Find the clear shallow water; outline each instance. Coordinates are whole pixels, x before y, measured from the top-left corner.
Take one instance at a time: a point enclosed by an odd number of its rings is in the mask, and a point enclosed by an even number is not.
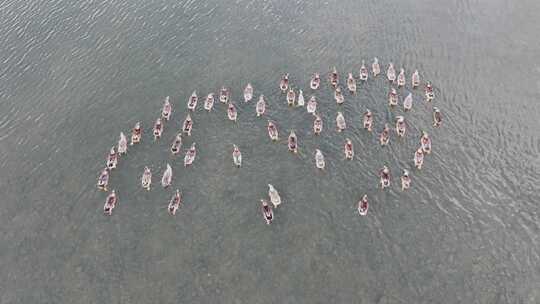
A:
[[[159,302],[204,303],[489,303],[538,303],[540,274],[539,206],[540,150],[538,102],[540,85],[538,1],[460,1],[442,4],[435,1],[258,2],[94,1],[7,1],[0,4],[0,237],[1,303],[136,303]],[[374,112],[376,131],[399,113],[386,107],[387,82],[373,79],[355,98],[347,95],[343,110],[350,128],[341,135],[333,130],[337,107],[326,84],[317,95],[326,126],[322,137],[311,135],[312,118],[300,109],[289,109],[277,88],[281,73],[290,72],[292,85],[306,90],[312,72],[326,73],[334,64],[341,73],[358,70],[362,58],[370,62],[373,55],[409,70],[416,68],[436,85],[436,103],[446,117],[442,129],[431,129],[431,105],[418,103],[407,117],[411,131],[405,140],[382,150],[375,137],[360,130],[360,116],[367,106]],[[266,120],[254,117],[254,104],[239,104],[239,123],[229,123],[221,103],[212,114],[204,112],[199,104],[192,138],[200,149],[195,165],[187,170],[167,150],[186,113],[186,99],[195,88],[201,95],[229,85],[237,103],[247,80],[268,99],[268,117],[277,121],[282,135],[295,128],[300,141],[300,157],[287,153],[285,143],[271,143],[266,134]],[[148,133],[166,95],[172,95],[174,113],[161,141],[153,144],[147,137],[124,158],[110,180],[121,198],[112,218],[101,215],[105,195],[94,188],[109,147],[139,119]],[[395,179],[391,191],[377,191],[376,171],[387,163],[396,177],[400,168],[409,168],[421,129],[431,132],[434,150],[421,173],[413,172],[413,189],[402,194]],[[185,204],[175,218],[164,210],[172,193],[156,186],[149,194],[138,187],[143,167],[148,164],[159,177],[167,161],[173,164],[174,186],[184,190]],[[284,202],[270,228],[264,224],[257,205],[270,182],[280,190]],[[353,163],[342,161],[341,147],[346,136],[354,141],[357,157]],[[370,215],[359,219],[354,206],[364,192],[371,197]],[[322,174],[314,168],[313,151],[318,147],[326,154],[328,170]],[[239,170],[232,166],[232,142],[241,147],[245,165]]]

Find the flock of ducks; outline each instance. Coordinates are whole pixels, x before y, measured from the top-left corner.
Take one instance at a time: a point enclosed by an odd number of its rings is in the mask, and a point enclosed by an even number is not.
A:
[[[315,95],[311,96],[306,104],[302,90],[296,91],[289,86],[289,74],[284,74],[281,78],[279,85],[281,91],[286,94],[286,99],[289,106],[306,107],[307,112],[314,115],[313,130],[315,135],[319,135],[323,129],[323,121],[317,111],[317,100]],[[100,190],[108,191],[109,176],[111,171],[117,167],[119,157],[127,153],[128,145],[128,140],[124,133],[120,131],[120,136],[117,146],[112,147],[107,157],[106,166],[100,173],[97,186]],[[403,67],[397,75],[393,64],[389,63],[386,73],[387,78],[391,85],[388,97],[388,103],[391,108],[398,106],[399,97],[394,84],[399,88],[406,86],[406,77]],[[266,223],[270,224],[274,218],[274,210],[282,203],[279,193],[273,185],[268,184],[268,199],[261,199],[261,210]],[[170,150],[173,155],[182,153],[183,135],[191,136],[193,121],[189,112],[182,124],[182,129],[174,138]],[[170,98],[166,97],[162,108],[160,117],[155,121],[152,132],[155,141],[162,137],[164,122],[170,119],[172,112]],[[421,169],[424,161],[424,156],[431,153],[431,139],[427,132],[422,133],[419,147],[414,153],[414,164],[417,169]],[[232,103],[230,90],[223,86],[219,92],[219,101],[227,105],[227,115],[229,120],[237,121],[237,113],[236,106]],[[335,66],[328,76],[329,82],[334,91],[334,98],[337,104],[343,104],[345,100],[339,81],[339,76]],[[104,207],[104,214],[111,215],[118,202],[118,195],[114,189],[107,196]],[[174,216],[182,203],[182,194],[178,188],[170,200],[167,211]],[[391,180],[390,169],[384,165],[379,171],[381,189],[389,188]],[[197,154],[196,144],[194,141],[184,154],[184,166],[192,166]],[[395,131],[398,137],[404,137],[407,129],[404,116],[397,116],[395,122]],[[130,145],[141,143],[142,133],[141,122],[137,122],[132,130]],[[141,178],[141,185],[145,190],[150,190],[152,182],[152,171],[146,166]],[[390,126],[387,122],[379,136],[379,141],[382,147],[388,145],[392,131]],[[363,115],[363,128],[369,132],[373,132],[373,114],[368,108]],[[162,187],[166,188],[171,185],[173,173],[171,166],[167,164],[161,180]],[[352,160],[354,156],[354,149],[353,142],[346,137],[343,149],[346,160]],[[271,141],[277,141],[280,136],[275,122],[268,120],[267,131]],[[298,153],[298,140],[295,132],[291,131],[288,137],[288,149],[293,153]],[[264,95],[260,95],[256,104],[256,116],[264,116],[266,109],[266,101]],[[352,73],[348,73],[346,84],[347,90],[352,94],[356,94],[357,88],[357,82]],[[322,171],[325,167],[325,157],[321,150],[315,149],[315,166]],[[360,215],[366,215],[369,207],[368,195],[363,195],[358,204],[358,211]],[[343,113],[338,111],[335,119],[337,131],[341,132],[345,130],[347,126]],[[409,171],[404,168],[401,177],[401,187],[403,191],[410,188],[411,180]],[[235,166],[242,167],[242,155],[238,146],[233,145],[232,158]],[[192,112],[196,109],[198,102],[198,94],[194,91],[187,101],[187,109]],[[321,83],[321,78],[319,72],[311,76],[310,87],[312,91],[319,90]],[[425,82],[424,91],[426,101],[431,102],[434,98],[434,91],[430,82]],[[442,116],[439,108],[433,107],[433,127],[439,127],[442,122]],[[248,83],[244,90],[244,103],[253,100],[254,87]],[[368,79],[369,73],[363,59],[359,72],[359,80],[365,83]],[[206,97],[203,108],[209,112],[214,108],[214,94],[210,93]],[[417,69],[411,74],[411,86],[414,90],[420,86],[420,76]],[[413,103],[412,92],[403,98],[403,107],[405,111],[411,110]],[[371,68],[372,76],[376,77],[382,72],[377,58],[374,58]]]

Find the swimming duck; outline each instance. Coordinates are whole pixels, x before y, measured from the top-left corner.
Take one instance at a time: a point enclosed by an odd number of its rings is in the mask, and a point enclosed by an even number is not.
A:
[[[380,67],[378,60],[379,59],[375,57],[373,62],[372,65],[372,72],[375,78],[381,72]]]
[[[146,166],[145,165],[144,171],[142,176],[141,181],[142,188],[147,190],[148,191],[149,191],[151,186],[152,180],[152,174],[150,169]]]
[[[112,212],[116,205],[118,200],[115,190],[112,190],[110,194],[107,196],[104,207],[104,214],[109,216],[112,215]]]
[[[390,129],[388,125],[389,124],[385,124],[384,128],[379,137],[380,142],[381,146],[385,146],[389,143],[390,135]]]
[[[320,116],[316,114],[315,113],[315,117],[313,125],[313,130],[315,135],[319,135],[322,131],[323,127],[323,122]]]
[[[168,121],[172,112],[172,107],[170,102],[170,98],[168,95],[165,99],[162,109],[162,118]]]
[[[169,203],[168,207],[168,211],[170,215],[175,215],[176,212],[179,208],[182,201],[182,197],[181,193],[178,188],[175,193],[173,195]]]
[[[383,167],[379,172],[381,189],[383,189],[390,186],[390,178],[391,180],[390,172],[389,168],[387,166],[383,166]]]
[[[163,124],[161,118],[158,118],[155,123],[153,129],[154,140],[156,140],[160,138],[162,134],[163,130]]]
[[[288,138],[288,150],[296,154],[298,151],[297,137],[294,131],[291,131]]]
[[[107,191],[107,188],[109,180],[109,172],[107,168],[105,168],[100,172],[100,176],[99,176],[97,185],[98,189],[102,190],[103,191]]]
[[[192,143],[191,147],[187,150],[184,159],[184,166],[186,167],[192,164],[195,159],[197,152],[196,147],[196,143]]]
[[[193,111],[195,110],[197,105],[198,99],[198,97],[196,91],[193,91],[193,92],[188,100],[187,106],[188,110]]]
[[[346,122],[344,117],[342,113],[343,112],[337,112],[336,120],[336,124],[338,132],[341,132],[346,129]]]
[[[117,166],[118,160],[118,156],[116,152],[114,145],[110,150],[107,160],[107,168],[110,170],[115,169]]]
[[[251,84],[249,83],[248,83],[245,88],[244,91],[244,100],[245,102],[249,102],[253,97],[253,88]]]
[[[392,62],[390,62],[387,71],[387,77],[390,82],[394,82],[396,79],[396,72]]]
[[[266,105],[265,100],[263,95],[260,95],[259,99],[256,105],[256,112],[258,117],[263,115],[265,112]]]
[[[307,112],[313,114],[315,113],[317,108],[317,104],[316,97],[314,96],[312,96],[309,100],[307,104]]]
[[[403,116],[397,116],[396,119],[396,132],[399,137],[403,137],[404,136],[406,131],[406,127],[405,120]]]
[[[345,158],[349,160],[352,160],[354,157],[354,147],[352,141],[348,138],[347,138],[344,145],[344,150]]]
[[[405,111],[407,111],[411,110],[413,102],[413,100],[412,93],[408,93],[408,94],[403,101],[403,106]]]
[[[176,135],[174,140],[172,144],[170,149],[172,154],[175,155],[179,154],[181,152],[182,140],[182,134],[181,132]]]
[[[262,199],[261,200],[261,205],[262,203],[261,209],[263,216],[263,217],[268,225],[269,225],[272,223],[274,216],[274,214],[272,208],[266,200]]]
[[[288,88],[289,84],[289,74],[287,73],[283,75],[280,81],[280,88],[282,92],[286,92]]]
[[[268,124],[267,128],[268,134],[272,141],[277,141],[278,139],[278,130],[276,126],[272,121],[268,120]]]
[[[188,113],[183,123],[182,130],[183,133],[187,134],[187,136],[191,136],[191,133],[193,125],[193,121],[189,113]]]
[[[211,111],[214,105],[214,93],[209,93],[206,98],[204,105],[204,109],[208,111]]]
[[[357,209],[360,215],[363,216],[367,215],[369,207],[369,204],[367,195],[364,195],[360,201],[358,203],[358,207]]]
[[[402,191],[406,190],[410,188],[411,179],[408,171],[404,169],[401,178]]]
[[[275,206],[273,207],[276,208],[283,202],[281,202],[281,198],[278,192],[273,185],[269,184],[268,183],[269,191],[268,189],[268,194],[270,198],[271,203]]]
[[[347,84],[348,90],[353,94],[357,93],[356,92],[356,82],[355,78],[354,78],[352,73],[348,73]]]
[[[315,90],[319,88],[320,84],[320,77],[319,73],[315,73],[312,77],[310,83],[310,88],[313,90]]]
[[[171,185],[172,179],[172,169],[170,165],[168,163],[166,166],[166,169],[163,174],[161,182],[162,186],[162,187],[166,188]]]
[[[120,132],[120,135],[118,143],[118,155],[126,154],[127,152],[127,139],[123,132]]]
[[[132,130],[131,141],[131,145],[133,145],[140,142],[142,133],[141,125],[140,122],[137,122]]]
[[[316,149],[315,158],[316,167],[319,169],[324,170],[325,166],[325,161],[323,153],[318,149]]]
[[[373,121],[373,119],[371,111],[368,108],[367,110],[364,114],[363,119],[363,127],[370,132],[372,131]]]
[[[232,102],[229,102],[228,104],[228,108],[227,112],[229,120],[236,122],[237,118],[237,112],[236,108]]]
[[[233,144],[233,150],[232,154],[233,158],[233,163],[239,168],[241,167],[242,161],[242,155],[240,150],[237,146]]]

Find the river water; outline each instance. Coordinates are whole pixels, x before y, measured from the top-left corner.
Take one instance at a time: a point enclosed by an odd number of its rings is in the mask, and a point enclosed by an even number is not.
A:
[[[540,39],[540,2],[532,0],[394,1],[216,1],[127,0],[111,1],[34,1],[10,0],[0,2],[0,273],[0,303],[540,303],[540,194],[540,109]],[[336,66],[343,82],[348,71],[357,75],[362,58],[369,62],[377,55],[384,71],[390,61],[410,72],[415,69],[434,84],[436,97],[432,105],[422,100],[421,90],[416,90],[413,110],[405,115],[410,129],[402,141],[392,134],[390,147],[381,148],[376,137],[382,126],[404,112],[387,107],[388,82],[380,77],[360,86],[356,96],[345,93],[345,105],[337,106],[325,77],[331,67]],[[199,149],[194,166],[184,169],[181,158],[170,156],[169,145],[187,113],[186,100],[194,89],[202,96],[224,85],[230,87],[240,115],[236,124],[227,120],[224,105],[216,103],[215,111],[207,113],[199,103],[192,137],[184,139],[184,148],[196,141]],[[110,187],[117,190],[120,200],[111,218],[101,214],[106,195],[94,186],[110,147],[116,143],[120,130],[127,134],[136,121],[142,121],[145,135],[141,144],[130,148],[112,174]],[[326,128],[319,138],[311,132],[313,118],[302,108],[288,108],[278,86],[281,74],[290,73],[291,85],[311,96],[308,81],[313,72],[323,73],[322,89],[316,93]],[[283,201],[271,226],[264,225],[258,200],[265,196],[270,182],[280,191]],[[161,140],[153,142],[149,131],[166,95],[170,95],[175,110]],[[283,137],[294,128],[299,138],[300,152],[297,157],[288,152],[284,140],[272,144],[266,133],[266,118],[275,120]],[[420,172],[413,168],[412,157],[422,130],[431,133],[433,149]],[[242,89],[248,81],[254,85],[256,98],[263,93],[269,102],[265,119],[255,117],[255,102],[241,103]],[[184,204],[174,218],[165,211],[170,197],[176,187],[184,192]],[[377,170],[387,163],[394,178],[390,190],[377,189]],[[167,162],[174,168],[173,187],[164,191],[157,183]],[[371,134],[361,129],[361,116],[367,107],[374,111],[376,132]],[[143,166],[154,169],[154,188],[148,193],[139,187]],[[404,193],[398,187],[398,176],[402,168],[411,170],[412,188]],[[346,136],[354,140],[356,160],[344,161],[341,149]],[[371,198],[368,216],[359,217],[355,205],[365,192]],[[318,147],[326,156],[327,168],[323,173],[315,168],[313,153]],[[445,120],[437,130],[430,125],[433,104],[441,109]],[[232,143],[241,148],[245,162],[239,170],[232,165]],[[349,128],[341,134],[334,130],[337,110],[344,112]]]

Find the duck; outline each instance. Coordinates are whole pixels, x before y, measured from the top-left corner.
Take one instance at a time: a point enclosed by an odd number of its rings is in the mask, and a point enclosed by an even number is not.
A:
[[[174,216],[179,208],[182,202],[182,195],[179,189],[177,189],[175,193],[173,195],[169,203],[168,208],[168,212],[169,214]]]
[[[233,162],[236,167],[240,168],[242,163],[242,155],[240,150],[237,145],[233,144],[233,150],[232,154],[233,158]]]
[[[155,123],[153,129],[154,140],[156,140],[160,138],[162,134],[163,130],[163,124],[161,118],[158,118]]]
[[[291,130],[291,131],[288,138],[288,147],[289,151],[295,153],[295,155],[298,151],[298,148],[297,137],[294,131]]]
[[[321,170],[324,170],[325,168],[325,161],[323,153],[318,149],[316,149],[315,158],[315,163],[317,168]]]
[[[314,73],[311,79],[310,84],[310,88],[313,90],[315,90],[319,88],[320,84],[320,77],[319,73]]]
[[[344,117],[342,113],[343,112],[337,112],[336,121],[337,131],[340,132],[341,132],[346,129],[346,122]]]
[[[365,65],[365,61],[363,60],[362,59],[362,64],[360,68],[360,72],[359,74],[360,80],[365,81],[363,82],[367,81],[368,77],[368,71]],[[375,68],[377,68],[377,74],[380,73],[380,69],[378,66],[378,60],[376,64],[377,65],[376,67],[374,66],[372,67],[373,69],[374,76],[376,76],[375,71],[376,73]],[[376,58],[374,59],[377,60]],[[375,60],[374,62],[375,65]]]
[[[402,69],[401,67],[400,72],[397,77],[397,83],[398,87],[403,87],[405,85],[406,81],[405,76],[405,72],[403,68]]]
[[[412,75],[411,77],[411,81],[412,87],[413,89],[418,87],[420,84],[420,76],[418,70],[415,70]]]
[[[389,105],[391,107],[393,107],[397,105],[398,103],[398,97],[396,89],[392,87],[388,95]]]
[[[367,215],[369,207],[369,204],[367,195],[364,195],[360,201],[358,203],[358,207],[357,209],[360,215],[363,216]]]
[[[182,134],[180,131],[175,137],[170,149],[172,154],[175,155],[179,154],[181,152],[182,142]]]
[[[434,94],[432,84],[428,81],[425,86],[425,96],[427,101],[432,101],[434,98]]]
[[[330,82],[333,88],[337,87],[337,86],[339,82],[339,78],[338,73],[336,67],[333,67],[332,72],[330,74]]]
[[[289,88],[288,92],[287,93],[287,102],[288,106],[294,106],[295,101],[296,97],[296,94],[293,88]]]
[[[193,121],[189,113],[188,113],[183,123],[182,130],[182,132],[188,136],[191,136],[191,132],[193,127]]]
[[[110,170],[114,169],[117,167],[118,159],[118,153],[117,155],[114,145],[110,150],[107,160],[107,168]]]
[[[350,93],[355,94],[356,92],[356,82],[355,78],[354,78],[352,73],[348,73],[347,84],[348,89]]]
[[[383,189],[390,186],[390,181],[391,177],[390,176],[390,172],[389,168],[385,165],[379,172],[381,189]]]
[[[380,144],[381,146],[385,146],[389,143],[390,135],[390,129],[387,123],[386,123],[383,130],[380,135],[379,138]]]
[[[256,105],[256,111],[257,117],[259,117],[263,115],[265,113],[266,103],[263,95],[260,95],[259,99]]]
[[[396,132],[399,137],[403,137],[404,136],[406,131],[406,127],[405,120],[403,116],[397,116],[396,119]]]
[[[299,107],[303,107],[305,102],[304,99],[303,93],[302,90],[299,90],[299,94],[297,102],[297,106]]]
[[[276,126],[272,121],[268,120],[268,124],[267,128],[268,134],[271,140],[273,141],[277,141],[279,136],[277,127]]]
[[[409,175],[409,172],[405,169],[403,169],[403,173],[401,177],[401,185],[402,191],[404,191],[410,188],[411,179]]]
[[[424,159],[424,155],[422,147],[419,147],[416,151],[414,157],[414,163],[416,168],[420,170],[422,167]]]
[[[214,105],[214,93],[209,93],[206,98],[205,101],[204,105],[204,109],[208,111],[211,111]]]
[[[118,143],[118,155],[122,155],[127,153],[127,139],[123,132],[120,132],[120,135]]]
[[[371,111],[368,109],[367,109],[363,117],[363,127],[370,132],[372,131],[373,121],[373,119]]]
[[[103,191],[107,191],[107,188],[109,180],[109,172],[108,168],[104,168],[100,173],[99,178],[98,176],[98,181],[97,185],[98,189]]]
[[[387,71],[387,77],[390,82],[394,82],[396,79],[396,72],[392,62],[390,62]]]
[[[137,122],[132,130],[131,138],[131,142],[130,145],[133,145],[138,143],[141,141],[142,133],[141,123],[139,122]]]
[[[323,127],[323,122],[321,118],[318,114],[315,114],[315,118],[313,124],[313,130],[315,135],[319,135],[322,131]]]
[[[435,127],[439,127],[442,123],[442,115],[440,110],[436,107],[434,107],[433,110],[433,126]]]
[[[105,201],[104,210],[104,214],[109,216],[113,214],[112,213],[113,210],[116,206],[118,199],[115,190],[112,190],[110,194],[107,197]]]
[[[251,84],[249,83],[248,83],[245,88],[244,91],[244,102],[248,102],[252,100],[253,96],[253,88]]]
[[[431,139],[428,134],[428,133],[424,131],[422,134],[420,141],[421,147],[423,151],[424,155],[425,153],[426,155],[431,153]]]
[[[168,121],[170,118],[172,111],[172,107],[170,102],[170,98],[168,95],[165,99],[162,109],[162,118]]]
[[[261,200],[261,209],[262,213],[267,225],[270,225],[272,222],[274,218],[274,214],[272,208],[266,200],[262,199]]]
[[[166,188],[171,185],[172,181],[172,169],[171,167],[167,162],[166,167],[166,168],[163,174],[161,182],[163,188]]]
[[[269,187],[268,193],[271,202],[274,206],[274,208],[276,208],[282,203],[281,198],[278,192],[272,184],[268,184],[268,189]]]
[[[184,159],[184,166],[186,167],[192,165],[193,161],[194,162],[197,152],[196,147],[196,143],[194,142],[186,152]]]
[[[341,90],[341,87],[337,86],[334,92],[334,97],[336,101],[337,104],[340,105],[344,103],[344,98],[343,94]]]
[[[375,57],[373,62],[372,65],[372,72],[374,77],[376,77],[381,72],[379,62],[377,57]]]
[[[312,96],[309,100],[307,104],[307,111],[308,113],[313,114],[315,113],[317,108],[317,104],[316,97],[314,96]]]
[[[287,73],[283,75],[280,81],[280,88],[282,92],[286,92],[288,88],[289,84],[289,74]]]
[[[236,122],[237,118],[237,112],[236,108],[232,102],[229,102],[228,104],[228,108],[227,112],[229,120]]]
[[[413,100],[412,93],[409,92],[407,96],[404,98],[403,103],[404,111],[410,111],[412,108]]]
[[[352,141],[348,138],[346,138],[344,146],[344,150],[345,158],[348,160],[352,160],[354,157],[354,147]]]
[[[188,100],[187,106],[188,110],[193,111],[195,110],[197,105],[198,99],[198,97],[196,91],[193,91],[193,92]]]
[[[149,191],[151,186],[152,180],[152,174],[150,168],[149,169],[146,165],[142,176],[141,181],[142,188],[147,190],[148,191]]]
[[[219,98],[221,103],[228,103],[230,97],[230,93],[229,89],[224,86],[223,86],[220,91],[220,95]]]

